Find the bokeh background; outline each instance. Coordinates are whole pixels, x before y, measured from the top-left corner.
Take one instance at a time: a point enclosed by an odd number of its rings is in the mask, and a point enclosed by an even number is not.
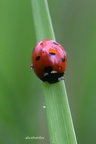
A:
[[[43,109],[44,101],[42,89],[42,83],[35,75],[30,69],[32,48],[33,49],[36,43],[35,31],[33,22],[31,4],[31,0],[0,0],[0,144],[32,144],[49,144],[48,132],[47,128],[46,117],[46,111],[47,110]],[[78,144],[92,144],[96,143],[96,2],[93,0],[58,0],[48,0],[50,12],[54,29],[56,40],[62,44],[67,52],[68,60],[68,64],[66,72],[65,79],[66,87],[72,115],[76,134],[77,138]],[[40,136],[45,138],[42,140],[30,140],[25,137],[35,137]]]

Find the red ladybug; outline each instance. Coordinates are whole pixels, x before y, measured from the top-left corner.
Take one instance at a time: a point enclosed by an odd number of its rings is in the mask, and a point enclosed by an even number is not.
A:
[[[32,56],[32,63],[31,68],[33,68],[33,69],[36,74],[42,81],[46,81],[51,84],[51,83],[55,83],[61,80],[62,79],[64,79],[64,74],[66,67],[66,52],[62,46],[60,44],[53,40],[43,40],[38,43],[33,51]]]

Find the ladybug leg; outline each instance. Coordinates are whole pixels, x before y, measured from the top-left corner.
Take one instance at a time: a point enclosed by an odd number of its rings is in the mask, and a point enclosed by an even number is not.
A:
[[[58,78],[58,81],[64,80],[64,76],[62,76]]]
[[[44,75],[43,76],[49,75],[47,74],[49,73],[44,73]]]
[[[34,69],[34,67],[32,63],[30,66],[31,69]]]

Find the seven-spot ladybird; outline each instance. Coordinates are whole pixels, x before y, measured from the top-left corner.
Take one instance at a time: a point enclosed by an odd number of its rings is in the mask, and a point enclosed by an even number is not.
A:
[[[66,67],[66,52],[62,46],[57,42],[53,40],[43,40],[38,43],[33,51],[32,56],[32,63],[31,67],[39,78],[43,81],[46,81],[51,84],[54,83],[55,83],[63,79],[64,79],[64,74]]]

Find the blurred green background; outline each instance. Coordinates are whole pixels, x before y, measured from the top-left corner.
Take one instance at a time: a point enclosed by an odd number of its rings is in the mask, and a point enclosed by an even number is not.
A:
[[[47,110],[43,109],[44,101],[41,82],[30,69],[32,48],[33,49],[36,43],[35,31],[33,22],[31,4],[31,0],[0,0],[0,144],[30,144],[28,143],[37,144],[49,144],[49,140],[48,135],[46,119],[46,111]],[[62,44],[67,52],[68,60],[68,64],[65,77],[65,81],[72,115],[76,134],[77,138],[78,144],[92,144],[96,142],[96,2],[92,0],[75,0],[71,1],[63,0],[48,0],[52,21],[55,34],[56,40]],[[40,136],[45,138],[42,140],[30,140],[26,139],[27,136],[31,137],[35,137]]]

